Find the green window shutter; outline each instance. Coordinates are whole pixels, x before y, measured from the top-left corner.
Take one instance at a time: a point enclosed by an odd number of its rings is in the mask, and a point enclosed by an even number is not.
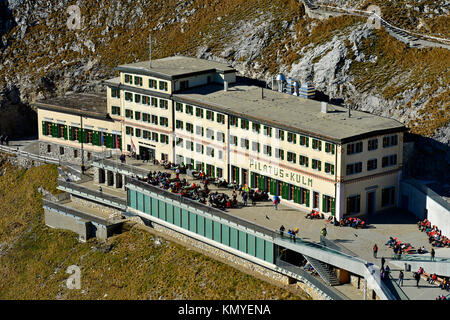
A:
[[[331,201],[331,212],[334,217],[335,214],[335,198],[332,198]]]
[[[306,140],[306,147],[309,147],[309,137],[307,137]]]
[[[332,154],[335,154],[335,145],[331,145],[331,150]]]
[[[326,197],[324,194],[322,197],[322,211],[325,212],[326,204]]]
[[[69,127],[69,140],[73,141],[73,127]]]
[[[306,190],[306,200],[305,198],[306,202],[306,206],[309,207],[310,205],[310,190]]]
[[[47,135],[46,125],[44,121],[42,123],[42,133],[43,135]]]
[[[68,140],[68,136],[67,125],[65,125],[63,131],[64,135],[64,139],[67,140]]]

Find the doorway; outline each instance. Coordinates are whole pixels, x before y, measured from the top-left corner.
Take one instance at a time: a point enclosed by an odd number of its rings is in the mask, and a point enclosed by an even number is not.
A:
[[[368,192],[367,193],[367,214],[370,215],[374,214],[375,210],[375,191],[370,191]]]

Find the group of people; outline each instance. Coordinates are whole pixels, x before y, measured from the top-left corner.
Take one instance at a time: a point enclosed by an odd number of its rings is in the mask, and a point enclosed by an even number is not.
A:
[[[295,242],[297,235],[299,231],[299,228],[294,229],[296,230],[292,229],[288,229],[287,233],[288,237],[290,237]],[[284,225],[281,225],[280,230],[280,234],[282,238],[285,234],[285,229]]]
[[[0,143],[2,146],[5,142],[6,147],[7,146],[9,145],[9,137],[6,135],[2,135],[4,134],[0,135]]]
[[[438,229],[436,225],[431,225],[431,223],[428,219],[424,219],[424,220],[417,223],[419,230],[426,233],[428,237],[429,243],[434,247],[450,247],[450,239],[442,234],[441,230]]]
[[[305,218],[310,219],[324,219],[324,215],[319,213],[318,211],[314,210],[313,209],[310,213],[306,214]]]
[[[410,243],[404,243],[396,238],[397,237],[390,237],[388,241],[387,241],[385,245],[386,245],[393,249],[393,253],[396,255],[400,255],[403,253],[415,253],[416,250],[414,248]]]
[[[339,220],[339,226],[346,226],[356,228],[364,228],[366,227],[366,223],[362,219],[355,217],[349,217],[347,218],[343,218]]]

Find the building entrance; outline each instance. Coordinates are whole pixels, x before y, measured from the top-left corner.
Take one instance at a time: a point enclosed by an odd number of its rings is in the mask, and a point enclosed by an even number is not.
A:
[[[139,146],[139,147],[139,154],[141,159],[150,160],[151,160],[155,159],[155,154],[156,156],[155,149],[150,148],[141,146]]]

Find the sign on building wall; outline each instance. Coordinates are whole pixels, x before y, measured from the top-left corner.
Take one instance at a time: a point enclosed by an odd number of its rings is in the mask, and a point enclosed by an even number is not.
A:
[[[288,169],[284,168],[280,168],[279,166],[267,164],[250,158],[250,162],[249,166],[250,170],[258,173],[264,175],[289,183],[301,184],[309,187],[313,187],[313,179],[300,174]]]

